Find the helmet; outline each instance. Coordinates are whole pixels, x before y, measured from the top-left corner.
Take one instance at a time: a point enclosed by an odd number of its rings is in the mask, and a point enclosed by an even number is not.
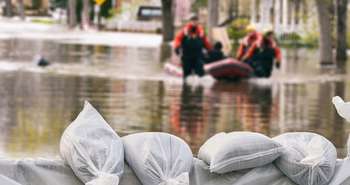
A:
[[[188,20],[189,19],[191,21],[197,21],[199,19],[197,14],[193,13],[189,16]]]
[[[255,31],[256,31],[256,25],[252,23],[250,24],[246,27],[246,31],[250,32]]]

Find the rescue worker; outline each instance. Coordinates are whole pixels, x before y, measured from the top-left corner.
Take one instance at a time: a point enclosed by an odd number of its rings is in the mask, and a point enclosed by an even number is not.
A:
[[[242,57],[243,61],[247,61],[247,62],[254,70],[255,76],[260,77],[270,77],[273,68],[274,60],[275,62],[276,69],[280,67],[281,55],[281,51],[277,44],[275,40],[274,33],[272,29],[268,29],[264,34],[262,39],[258,40],[254,43],[252,45],[247,51],[243,58]]]
[[[256,26],[253,24],[251,24],[247,26],[246,30],[248,33],[242,40],[238,49],[236,55],[237,60],[242,60],[243,57],[249,48],[257,41],[262,39],[262,34],[256,30]]]
[[[190,16],[190,21],[176,36],[174,42],[175,54],[180,55],[181,53],[181,58],[183,71],[183,75],[184,81],[193,71],[200,77],[204,76],[205,72],[203,66],[204,61],[203,48],[210,52],[211,46],[208,39],[205,35],[204,30],[200,24],[199,26],[198,20],[198,16],[194,14]]]

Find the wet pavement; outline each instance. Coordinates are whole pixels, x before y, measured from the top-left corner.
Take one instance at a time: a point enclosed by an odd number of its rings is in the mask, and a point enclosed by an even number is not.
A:
[[[180,79],[167,76],[163,71],[163,66],[169,53],[169,48],[115,47],[61,43],[50,41],[23,39],[0,40],[0,127],[2,131],[0,137],[0,155],[11,157],[45,157],[58,155],[59,140],[64,128],[75,118],[81,109],[84,100],[88,100],[97,108],[116,131],[121,135],[145,131],[159,131],[172,133],[186,140],[195,153],[207,138],[218,132],[241,131],[251,131],[260,132],[270,136],[275,136],[281,133],[299,131],[310,131],[320,133],[332,141],[338,149],[340,157],[344,155],[346,142],[350,128],[348,124],[338,116],[331,103],[331,99],[335,94],[350,100],[348,76],[340,74],[333,68],[321,68],[317,63],[317,52],[313,50],[284,50],[284,62],[280,71],[276,72],[272,78],[237,82],[218,82],[207,76],[204,80],[190,79],[189,85],[183,85]],[[53,63],[50,67],[43,69],[36,67],[32,60],[40,52]]]

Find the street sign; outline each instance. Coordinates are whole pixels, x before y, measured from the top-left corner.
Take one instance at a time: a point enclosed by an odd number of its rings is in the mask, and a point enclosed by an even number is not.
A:
[[[95,3],[98,5],[102,5],[106,0],[95,0]]]

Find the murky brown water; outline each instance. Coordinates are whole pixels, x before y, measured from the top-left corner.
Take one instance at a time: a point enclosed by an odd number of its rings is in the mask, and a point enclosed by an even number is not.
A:
[[[0,64],[0,130],[0,154],[12,157],[45,157],[57,155],[60,137],[64,129],[77,115],[81,109],[84,100],[89,100],[120,135],[145,131],[160,131],[167,132],[180,136],[188,142],[195,153],[203,142],[215,133],[225,131],[256,131],[272,136],[291,131],[310,131],[320,133],[332,141],[339,150],[339,156],[343,156],[347,138],[350,131],[349,125],[338,116],[330,101],[333,96],[339,95],[350,101],[350,84],[345,80],[304,80],[316,75],[326,75],[318,79],[336,76],[333,69],[323,70],[317,66],[316,52],[304,50],[284,51],[285,61],[282,72],[276,74],[272,80],[244,81],[237,83],[218,82],[183,85],[162,73],[164,53],[162,49],[152,49],[73,45],[57,44],[50,42],[23,40],[0,41],[0,61],[7,61]],[[56,64],[55,68],[69,71],[69,75],[62,75],[48,69],[40,70],[30,64],[33,57],[39,51]],[[9,70],[1,70],[1,65],[10,65],[16,63],[17,68]],[[89,70],[90,75],[79,75],[83,69]],[[133,78],[122,78],[125,76],[133,76]],[[103,77],[91,77],[95,75]]]

